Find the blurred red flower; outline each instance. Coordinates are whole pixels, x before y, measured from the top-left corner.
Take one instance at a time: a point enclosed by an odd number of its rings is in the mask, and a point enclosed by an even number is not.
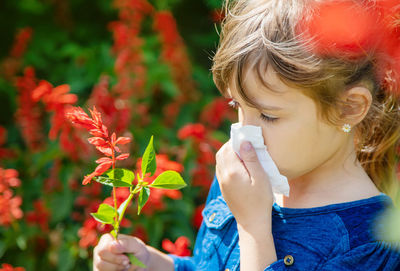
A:
[[[200,141],[205,139],[207,133],[206,129],[204,125],[199,123],[190,123],[192,124],[187,124],[181,128],[178,132],[178,138],[182,140],[188,138],[193,138],[196,140]]]
[[[17,187],[21,185],[21,182],[19,178],[18,180],[18,171],[17,171],[14,169],[6,169],[0,168],[0,193],[5,191],[6,190],[10,187]]]
[[[34,150],[38,150],[43,144],[42,124],[41,121],[42,116],[42,112],[37,103],[32,97],[32,93],[37,85],[37,81],[33,67],[28,67],[24,69],[24,74],[22,77],[18,77],[15,84],[18,90],[18,95],[17,99],[18,103],[18,108],[15,114],[16,120],[18,124],[21,128],[23,138],[29,149]]]
[[[11,224],[15,220],[22,219],[23,213],[19,206],[22,204],[22,198],[19,196],[13,196],[13,192],[9,188],[13,187],[17,187],[21,185],[21,181],[18,178],[18,172],[13,169],[6,169],[0,168],[0,225],[7,226]]]
[[[6,143],[7,133],[6,129],[4,127],[0,126],[0,159],[3,158],[10,158],[14,156],[16,154],[10,149],[5,148],[2,146]]]
[[[8,226],[9,225],[15,220],[21,219],[23,217],[23,213],[20,207],[22,203],[22,197],[18,196],[13,197],[12,191],[10,190],[6,190],[1,193],[0,194],[0,225],[4,226]]]
[[[203,220],[202,212],[205,206],[205,204],[201,204],[195,208],[193,216],[192,221],[193,224],[196,229],[199,229]]]
[[[21,267],[13,267],[12,265],[5,263],[3,263],[1,269],[0,267],[0,271],[25,271],[25,268]]]
[[[48,225],[48,221],[50,216],[50,212],[43,202],[43,200],[38,200],[34,202],[34,210],[27,213],[26,215],[26,219],[28,224],[35,224],[39,225],[42,231],[47,233],[49,229]]]
[[[235,121],[236,120],[237,112],[233,110],[232,109],[228,104],[226,98],[222,97],[218,97],[220,98],[214,98],[212,102],[207,105],[206,105],[202,111],[200,118],[200,122],[203,123],[210,125],[210,127],[215,128],[213,129],[220,127],[221,124],[224,119],[227,119],[231,121]]]
[[[170,240],[166,239],[165,238],[162,242],[162,248],[166,251],[172,254],[179,256],[190,256],[191,252],[188,246],[190,246],[190,241],[187,237],[183,236],[180,236],[173,244]]]
[[[96,220],[90,217],[84,222],[83,227],[79,229],[78,234],[80,238],[79,242],[79,246],[83,248],[87,248],[90,246],[94,246],[97,244],[98,240],[98,230],[97,232],[98,223]]]
[[[13,78],[19,71],[23,63],[22,58],[26,50],[27,46],[31,39],[33,32],[32,27],[26,27],[18,30],[14,38],[14,42],[12,46],[10,51],[9,56],[0,63],[0,73],[5,79],[9,80],[13,80]]]

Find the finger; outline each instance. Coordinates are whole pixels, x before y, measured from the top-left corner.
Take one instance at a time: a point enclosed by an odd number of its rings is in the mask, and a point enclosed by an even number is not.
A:
[[[126,267],[124,266],[112,263],[100,260],[94,263],[94,271],[121,271],[126,270]]]
[[[118,240],[111,243],[110,250],[113,253],[117,254],[122,253],[130,253],[135,254],[139,253],[144,249],[145,245],[140,239],[135,237],[121,234],[118,235]]]
[[[111,263],[119,265],[123,265],[123,266],[127,267],[129,263],[129,258],[125,255],[121,254],[117,254],[113,253],[108,250],[101,250],[98,252],[98,256],[102,259],[101,260]]]
[[[147,264],[149,260],[150,255],[148,250],[147,247],[143,241],[136,237],[131,236],[122,234],[121,233],[118,237],[118,242],[114,242],[113,246],[110,248],[112,253],[113,251],[118,252],[129,253],[133,254],[141,261],[145,264]],[[140,268],[133,266],[134,267],[139,269],[132,269],[136,271],[145,270],[145,269]]]
[[[103,234],[100,239],[97,245],[95,250],[99,251],[105,249],[107,250],[109,245],[114,241],[114,238],[111,234],[107,233],[108,234]]]
[[[248,171],[251,177],[252,181],[256,181],[265,179],[267,176],[257,156],[257,154],[251,143],[247,141],[242,142],[242,143],[240,147],[240,155],[244,164]]]

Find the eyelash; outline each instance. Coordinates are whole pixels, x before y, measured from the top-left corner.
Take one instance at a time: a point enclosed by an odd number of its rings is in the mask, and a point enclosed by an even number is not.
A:
[[[261,113],[260,116],[261,119],[268,122],[274,122],[278,120],[280,118],[273,118]],[[228,102],[228,105],[235,109],[238,109],[239,105],[239,103],[233,100],[232,100]]]

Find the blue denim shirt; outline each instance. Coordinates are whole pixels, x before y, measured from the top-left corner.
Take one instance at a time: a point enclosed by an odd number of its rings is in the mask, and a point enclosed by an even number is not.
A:
[[[400,247],[375,239],[373,226],[377,217],[388,205],[392,204],[391,199],[386,194],[381,195],[361,200],[313,208],[301,209],[282,208],[274,204],[272,214],[272,231],[278,260],[267,267],[264,271],[295,270],[345,270],[358,270],[362,271],[371,270],[400,270]],[[236,222],[220,192],[218,181],[214,178],[207,200],[206,205],[202,213],[204,218],[196,239],[193,257],[180,257],[168,254],[174,261],[176,271],[206,270],[211,271],[225,270],[236,271],[240,270],[240,249],[238,245],[238,234]]]

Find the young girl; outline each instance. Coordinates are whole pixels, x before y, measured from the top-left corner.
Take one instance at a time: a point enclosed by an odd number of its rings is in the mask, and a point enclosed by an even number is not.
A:
[[[213,73],[215,83],[223,95],[233,100],[229,103],[238,109],[239,121],[242,125],[261,126],[265,145],[281,174],[288,178],[290,186],[290,197],[276,195],[276,203],[267,177],[249,141],[242,143],[239,158],[228,141],[216,154],[216,177],[211,187],[203,215],[204,219],[196,240],[193,257],[180,257],[164,254],[132,236],[120,235],[118,242],[114,242],[109,234],[103,235],[94,252],[94,270],[145,270],[131,265],[124,253],[133,253],[148,266],[148,270],[223,270],[227,271],[282,270],[400,270],[400,254],[398,244],[382,241],[378,234],[383,229],[376,222],[380,214],[393,203],[388,195],[396,196],[396,151],[400,136],[400,108],[399,104],[400,82],[400,7],[397,0],[239,0],[226,4],[220,44],[214,58]]]

